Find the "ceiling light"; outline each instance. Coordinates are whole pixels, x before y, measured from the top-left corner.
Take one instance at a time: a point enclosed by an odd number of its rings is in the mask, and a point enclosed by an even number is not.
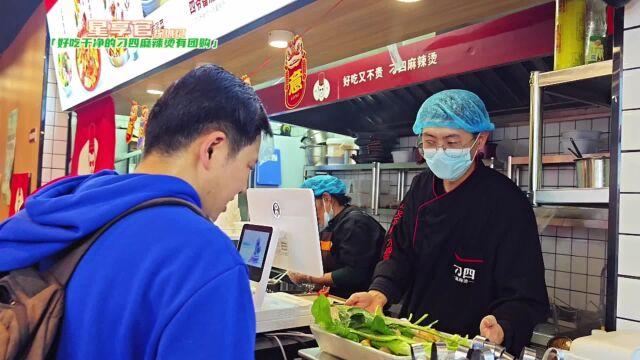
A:
[[[274,30],[269,32],[268,37],[269,45],[276,48],[286,48],[289,42],[293,37],[295,35],[291,32],[286,30]]]
[[[162,95],[163,93],[163,91],[154,89],[150,89],[146,90],[147,93],[153,95]]]
[[[396,0],[399,2],[407,3],[411,3],[421,1],[419,0]]]

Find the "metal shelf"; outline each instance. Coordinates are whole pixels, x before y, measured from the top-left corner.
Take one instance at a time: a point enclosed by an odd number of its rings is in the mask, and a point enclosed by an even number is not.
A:
[[[583,80],[612,75],[613,69],[613,60],[609,60],[591,64],[564,69],[560,70],[541,73],[539,75],[538,85],[541,87],[551,86]]]
[[[537,200],[538,204],[605,204],[609,203],[609,189],[607,188],[592,189],[578,188],[570,188],[566,189],[537,189]]]
[[[366,171],[374,169],[374,163],[370,163],[368,164],[358,164],[336,165],[307,166],[303,167],[305,171]],[[422,170],[426,169],[426,164],[404,163],[379,163],[380,170]]]
[[[539,207],[534,207],[534,212],[539,224],[543,224],[548,221],[546,225],[564,227],[578,227],[587,228],[608,229],[608,208],[594,208],[567,206],[541,206]]]
[[[335,165],[331,165],[309,166],[305,166],[304,169],[306,171],[351,171],[368,170],[372,170],[375,164],[371,163],[372,164],[355,164]]]
[[[542,158],[542,165],[551,165],[570,164],[574,163],[575,156],[568,154],[563,154],[559,155],[544,155]],[[515,166],[520,165],[529,165],[529,157],[511,157],[511,165]],[[609,153],[597,153],[595,154],[588,154],[582,155],[585,157],[592,157],[609,156]]]

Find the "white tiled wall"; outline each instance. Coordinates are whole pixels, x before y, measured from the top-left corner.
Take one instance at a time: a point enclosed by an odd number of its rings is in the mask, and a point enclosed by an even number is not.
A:
[[[625,29],[623,51],[623,78],[621,99],[623,115],[621,119],[622,123],[622,154],[620,162],[621,191],[620,198],[619,249],[618,270],[617,329],[640,330],[640,308],[638,304],[640,297],[640,263],[637,258],[640,254],[640,224],[638,216],[640,212],[640,188],[638,178],[633,180],[633,176],[639,174],[638,169],[640,162],[640,111],[634,109],[640,108],[640,53],[638,46],[640,39],[640,0],[633,0],[625,7]]]
[[[44,185],[50,181],[66,175],[65,174],[67,159],[68,113],[61,111],[58,95],[57,83],[52,54],[50,54],[49,59],[48,79],[46,104],[45,129],[43,148],[42,175],[41,184]]]

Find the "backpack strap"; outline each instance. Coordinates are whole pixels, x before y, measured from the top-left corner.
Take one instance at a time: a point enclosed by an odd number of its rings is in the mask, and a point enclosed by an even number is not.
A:
[[[167,205],[175,205],[184,206],[190,209],[197,214],[207,219],[209,218],[202,212],[202,210],[190,202],[176,198],[156,198],[142,203],[122,213],[85,239],[80,241],[47,271],[54,276],[63,288],[65,288],[71,276],[84,255],[97,239],[113,225],[122,219],[135,212],[152,207]]]

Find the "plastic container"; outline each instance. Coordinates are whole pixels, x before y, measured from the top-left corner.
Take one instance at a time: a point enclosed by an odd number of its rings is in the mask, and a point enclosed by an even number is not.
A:
[[[340,138],[331,138],[326,140],[327,148],[327,155],[330,157],[343,157],[346,150],[347,151],[356,150],[360,148],[355,144],[354,139]]]
[[[556,0],[555,37],[555,45],[554,68],[556,70],[584,65],[585,45],[585,28],[586,0]]]
[[[608,45],[607,42],[607,4],[602,0],[587,0],[587,8],[585,28],[585,63],[588,64],[605,60],[605,50]]]
[[[393,162],[396,163],[406,163],[411,162],[413,161],[412,157],[413,153],[412,150],[400,150],[396,151],[392,151],[391,153],[393,158]]]
[[[330,165],[341,165],[345,164],[345,160],[344,156],[328,156],[327,159],[327,164]]]

